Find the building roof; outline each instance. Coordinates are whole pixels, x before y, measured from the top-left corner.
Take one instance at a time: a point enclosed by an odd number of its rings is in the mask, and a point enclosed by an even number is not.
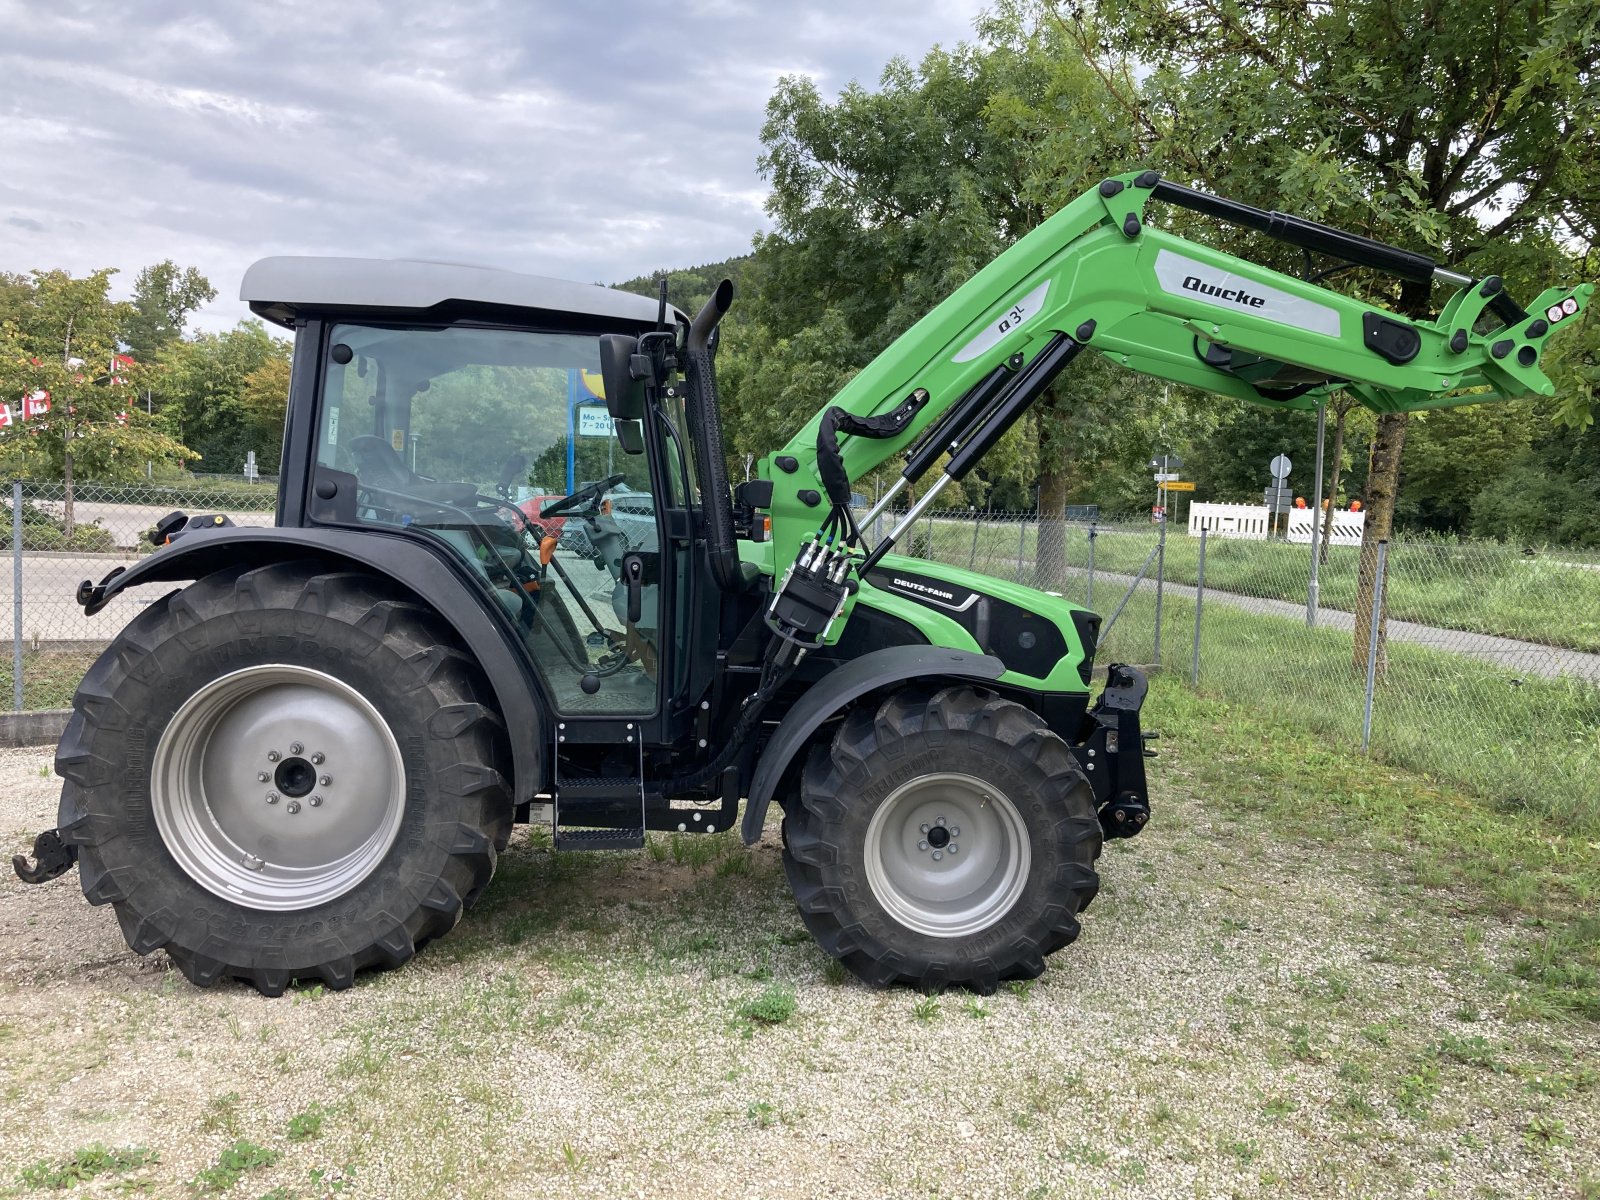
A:
[[[658,310],[657,300],[600,286],[483,267],[416,260],[386,260],[338,257],[278,256],[259,260],[246,270],[239,295],[257,315],[287,326],[301,310],[422,312],[448,302],[465,302],[545,312],[614,319],[635,323],[655,322]],[[669,319],[686,319],[681,312],[669,305]]]

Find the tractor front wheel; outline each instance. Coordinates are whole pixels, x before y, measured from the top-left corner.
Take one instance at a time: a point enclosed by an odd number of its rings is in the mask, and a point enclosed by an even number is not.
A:
[[[380,578],[300,563],[224,570],[153,603],[129,624],[83,679],[56,760],[64,782],[59,823],[64,838],[79,848],[80,883],[92,904],[112,903],[129,946],[142,955],[163,947],[188,978],[201,986],[236,977],[273,996],[297,978],[345,988],[362,968],[400,965],[428,940],[449,930],[488,882],[509,832],[513,808],[504,774],[505,734],[480,670],[437,616]]]
[[[951,687],[934,694],[909,690],[849,713],[830,744],[812,748],[796,800],[786,808],[784,862],[802,917],[823,948],[874,987],[904,982],[930,991],[960,985],[988,994],[1003,980],[1039,976],[1046,956],[1073,940],[1079,932],[1078,915],[1098,889],[1094,863],[1102,843],[1090,786],[1064,742],[1023,706],[970,687]]]

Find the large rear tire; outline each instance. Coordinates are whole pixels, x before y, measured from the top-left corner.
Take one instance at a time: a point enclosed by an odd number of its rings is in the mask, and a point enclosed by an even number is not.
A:
[[[990,994],[1002,980],[1037,977],[1051,953],[1077,938],[1080,913],[1099,889],[1094,864],[1103,843],[1091,788],[1065,743],[1023,706],[971,687],[951,687],[930,696],[914,689],[893,694],[878,707],[852,710],[830,743],[812,749],[797,797],[786,809],[784,863],[802,918],[823,948],[873,987],[905,982],[929,991],[955,985]]]
[[[398,967],[425,943],[451,929],[489,881],[513,820],[504,731],[483,675],[441,618],[378,577],[293,563],[223,570],[153,603],[128,625],[82,680],[55,762],[64,783],[58,822],[65,840],[79,848],[80,881],[91,904],[112,904],[130,948],[143,955],[164,948],[188,978],[203,987],[234,977],[276,996],[297,978],[343,989],[364,967]]]

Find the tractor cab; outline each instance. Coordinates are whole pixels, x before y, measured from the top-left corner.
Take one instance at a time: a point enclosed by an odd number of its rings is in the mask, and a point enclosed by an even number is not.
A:
[[[696,640],[690,617],[699,603],[693,531],[701,522],[702,501],[681,390],[668,389],[625,408],[607,399],[601,353],[605,340],[649,337],[673,346],[687,336],[688,320],[664,303],[599,287],[448,264],[281,258],[256,263],[241,290],[256,312],[297,329],[297,374],[286,444],[311,449],[282,482],[282,523],[381,531],[444,550],[496,603],[552,713],[578,722],[601,717],[609,739],[613,719],[656,724],[688,682]]]

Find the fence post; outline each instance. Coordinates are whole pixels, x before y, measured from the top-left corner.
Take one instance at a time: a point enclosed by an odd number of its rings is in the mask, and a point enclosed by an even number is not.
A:
[[[1164,584],[1164,555],[1167,526],[1166,514],[1163,512],[1159,526],[1157,557],[1155,628],[1152,667],[1159,668],[1161,664],[1161,639]]]
[[[1373,713],[1380,621],[1383,605],[1383,595],[1387,550],[1387,540],[1379,540],[1371,607],[1369,648],[1366,681],[1362,739],[1362,750],[1365,754],[1369,749]]]
[[[969,556],[969,571],[975,568],[975,559],[982,518],[982,514],[974,508],[972,512],[974,520],[972,541]]]
[[[1087,534],[1088,545],[1087,562],[1087,581],[1085,607],[1093,609],[1093,592],[1095,568],[1095,546],[1097,535],[1097,524],[1091,520]]]
[[[1321,517],[1321,506],[1324,481],[1324,446],[1326,426],[1326,400],[1318,404],[1317,436],[1315,462],[1315,489],[1312,505],[1311,540],[1310,544],[1311,554],[1307,599],[1307,623],[1309,627],[1316,627],[1320,585],[1319,581]]]
[[[1204,582],[1207,536],[1207,530],[1202,526],[1199,545],[1195,599],[1196,610],[1193,643],[1193,653],[1191,669],[1191,686],[1197,687],[1200,667]]]
[[[12,490],[13,624],[13,711],[22,711],[24,702],[23,649],[22,553],[23,531],[22,500],[22,483],[14,480]]]
[[[1019,514],[1019,543],[1016,578],[1019,583],[1024,579],[1023,569],[1025,542],[1026,514]]]

